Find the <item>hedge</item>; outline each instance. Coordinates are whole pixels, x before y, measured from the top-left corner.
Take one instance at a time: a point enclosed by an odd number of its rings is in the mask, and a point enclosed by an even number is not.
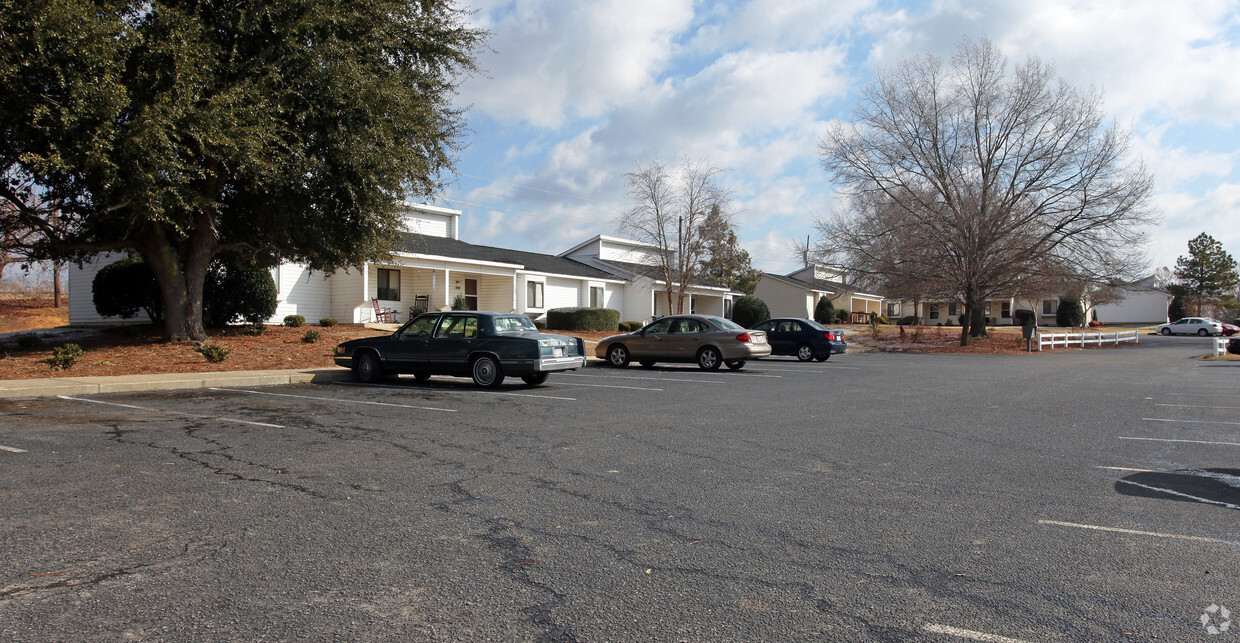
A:
[[[579,307],[549,309],[547,313],[547,328],[553,330],[608,331],[613,331],[619,327],[620,314],[618,310],[602,308]]]

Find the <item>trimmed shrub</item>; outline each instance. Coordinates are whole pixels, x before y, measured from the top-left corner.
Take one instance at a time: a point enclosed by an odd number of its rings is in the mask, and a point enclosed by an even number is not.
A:
[[[205,343],[193,349],[200,354],[210,363],[223,363],[231,351],[219,344],[213,343]]]
[[[333,318],[323,318],[319,320],[319,325],[322,327],[333,327],[338,325],[338,321]]]
[[[888,317],[884,315],[878,314],[879,315],[874,315],[870,318],[875,321],[876,324],[885,325],[890,325],[890,321]]]
[[[1037,315],[1034,310],[1024,309],[1018,309],[1013,312],[1013,320],[1022,326],[1036,326]]]
[[[466,310],[468,307],[467,300],[463,294],[458,294],[452,299],[451,308],[454,311]]]
[[[163,316],[162,296],[153,273],[140,256],[125,258],[103,267],[96,274],[92,282],[92,298],[95,309],[102,317],[119,317],[123,319],[133,318],[143,311],[156,324],[162,322]]]
[[[302,343],[314,343],[318,342],[321,336],[318,330],[311,329],[307,329],[302,338]]]
[[[840,308],[841,309],[836,309],[835,316],[836,323],[845,324],[849,323],[850,316],[850,312],[848,310]]]
[[[822,324],[831,324],[835,319],[835,308],[830,299],[823,297],[818,302],[815,307],[813,316],[814,320]]]
[[[547,313],[547,328],[555,330],[608,331],[618,328],[620,314],[618,310],[602,308],[579,307],[549,309]]]
[[[42,340],[37,334],[25,334],[17,337],[17,346],[21,349],[32,349],[40,347],[44,344]]]
[[[638,321],[622,321],[618,326],[619,332],[630,332],[641,329],[643,326],[642,322]]]
[[[1187,316],[1187,311],[1183,297],[1176,295],[1173,298],[1168,307],[1168,317],[1170,321],[1175,321]]]
[[[84,352],[80,346],[74,343],[69,343],[52,348],[52,356],[44,361],[54,370],[67,370],[76,364],[79,359],[83,356]]]
[[[305,326],[305,320],[304,316],[298,315],[289,315],[283,318],[283,326],[287,327],[298,328]]]
[[[548,329],[547,322],[540,320],[533,320],[535,327],[540,331],[544,331]]]
[[[246,333],[251,336],[260,336],[264,334],[267,329],[266,325],[262,324],[254,324],[246,327]]]
[[[215,259],[210,265],[204,282],[203,299],[203,322],[209,327],[222,327],[240,321],[254,325],[265,321],[274,314],[277,306],[277,288],[269,271],[254,262],[237,258]]]
[[[897,322],[897,324],[906,326],[910,325],[914,325],[916,321],[916,317],[912,315],[908,315],[900,318]]]
[[[1065,299],[1060,302],[1056,315],[1057,324],[1062,327],[1079,327],[1085,324],[1085,312],[1079,299]]]
[[[746,328],[750,328],[758,323],[771,317],[769,308],[763,300],[755,296],[745,295],[733,301],[732,320]]]

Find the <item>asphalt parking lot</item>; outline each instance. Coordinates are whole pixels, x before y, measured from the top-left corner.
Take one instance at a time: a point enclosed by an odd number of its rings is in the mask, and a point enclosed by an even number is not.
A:
[[[688,366],[619,370],[600,366],[553,375],[544,386],[480,391],[463,378],[366,386],[353,383],[0,400],[0,640],[455,640],[638,641],[808,640],[888,641],[1221,640],[1240,635],[1223,614],[1240,609],[1240,362],[1194,359],[1208,351],[1209,339],[1142,337],[1140,347],[1005,356],[850,353],[819,364],[772,357],[739,370],[707,373]]]

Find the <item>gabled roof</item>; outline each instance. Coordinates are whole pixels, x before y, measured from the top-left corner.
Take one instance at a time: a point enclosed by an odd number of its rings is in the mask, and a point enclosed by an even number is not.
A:
[[[545,254],[471,244],[456,239],[412,234],[404,234],[400,251],[412,254],[432,255],[464,260],[483,261],[518,265],[526,271],[596,279],[617,280],[616,275],[571,259]]]
[[[859,296],[881,299],[883,295],[861,291],[840,282],[818,279],[806,279],[785,275],[777,275],[770,273],[763,273],[763,277],[768,277],[785,283],[810,290],[823,292],[833,295],[843,292],[849,292]]]
[[[610,267],[622,274],[645,277],[660,282],[664,280],[661,267],[657,265],[635,263],[610,260],[596,260],[596,263]],[[689,285],[693,286],[727,290],[733,290],[726,285],[699,278]]]

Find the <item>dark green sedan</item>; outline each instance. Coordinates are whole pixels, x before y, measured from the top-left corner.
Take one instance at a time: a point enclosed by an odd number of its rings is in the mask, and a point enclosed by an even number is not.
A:
[[[468,376],[480,387],[498,387],[508,375],[519,376],[527,384],[533,386],[543,383],[551,372],[581,368],[587,365],[583,339],[540,333],[529,318],[520,314],[473,311],[430,312],[415,317],[390,335],[351,340],[338,345],[334,354],[334,363],[352,369],[360,380],[373,383],[387,376],[403,373],[413,374],[420,382],[433,375]]]

